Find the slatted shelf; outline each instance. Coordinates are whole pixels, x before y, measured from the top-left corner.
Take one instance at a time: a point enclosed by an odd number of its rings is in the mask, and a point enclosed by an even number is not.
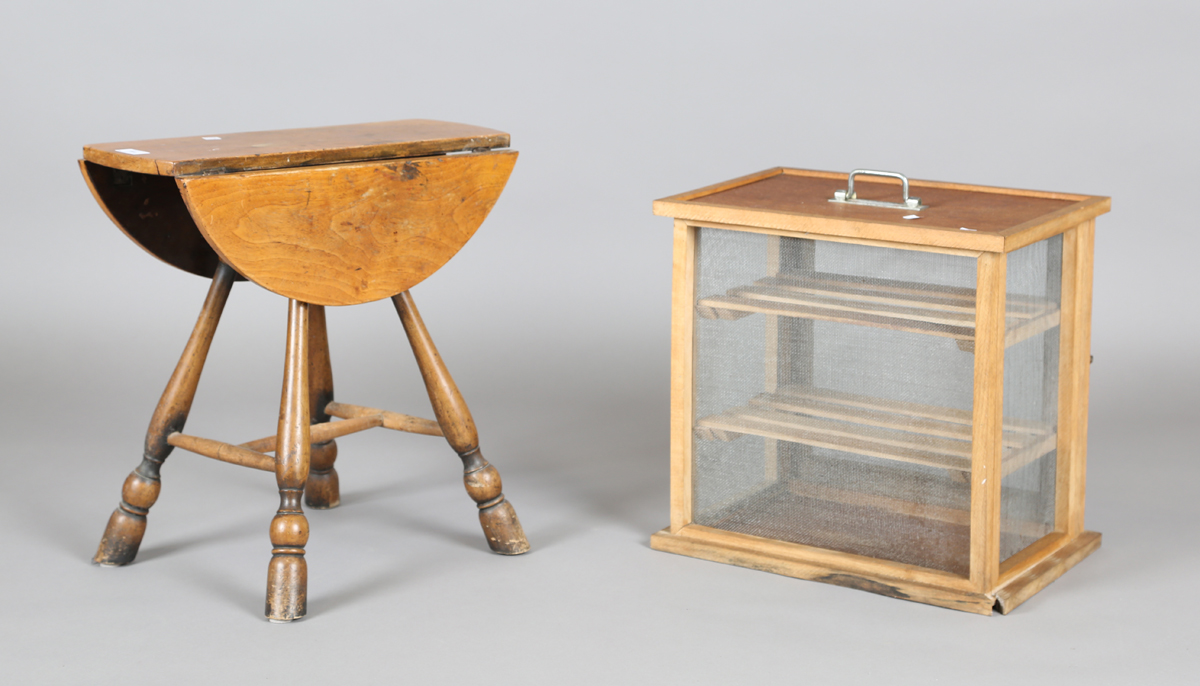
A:
[[[971,460],[971,413],[960,410],[897,402],[811,387],[790,386],[773,393],[762,393],[745,405],[697,420],[694,433],[701,439],[730,441],[743,435],[753,435],[878,458],[918,464],[960,472],[969,472]],[[1007,475],[1047,454],[1056,448],[1057,436],[1052,427],[1038,422],[1006,420],[1002,436],[1002,471]]]
[[[819,272],[807,277],[787,275],[762,278],[750,285],[729,289],[726,294],[703,297],[697,303],[697,313],[703,318],[733,320],[757,313],[855,324],[953,338],[963,350],[973,351],[975,332],[975,290],[863,277],[849,277]],[[1061,315],[1056,304],[1046,299],[1009,294],[1006,301],[1006,347],[1058,326]]]

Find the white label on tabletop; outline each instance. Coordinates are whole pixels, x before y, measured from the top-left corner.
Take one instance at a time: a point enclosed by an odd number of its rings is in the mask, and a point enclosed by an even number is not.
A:
[[[207,137],[202,137],[202,140],[221,140],[221,137],[215,136],[205,136]]]
[[[960,230],[967,231],[978,231],[975,229],[973,229],[965,227],[960,227]]]
[[[919,219],[920,217],[921,216],[915,214],[911,214],[902,217],[903,219],[908,220]]]
[[[150,154],[146,151],[132,148],[116,149],[115,152],[131,155],[141,155]]]

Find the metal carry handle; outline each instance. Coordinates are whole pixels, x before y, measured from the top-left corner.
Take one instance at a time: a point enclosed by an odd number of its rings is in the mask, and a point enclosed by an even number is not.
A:
[[[829,199],[830,202],[910,210],[919,210],[924,209],[928,206],[921,204],[920,198],[909,196],[909,183],[907,177],[900,173],[884,171],[861,169],[856,169],[849,174],[847,189],[835,191],[834,198]],[[899,179],[902,183],[902,191],[903,201],[899,203],[881,201],[857,199],[854,189],[855,175],[869,175],[887,177]]]

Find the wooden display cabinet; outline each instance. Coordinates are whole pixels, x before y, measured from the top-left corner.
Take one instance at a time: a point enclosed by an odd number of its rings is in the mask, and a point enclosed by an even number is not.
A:
[[[656,201],[654,213],[675,218],[673,302],[670,526],[652,536],[652,548],[983,614],[1007,613],[1099,547],[1100,534],[1083,529],[1094,219],[1111,207],[1109,198],[919,181],[866,169],[844,174],[778,168]]]

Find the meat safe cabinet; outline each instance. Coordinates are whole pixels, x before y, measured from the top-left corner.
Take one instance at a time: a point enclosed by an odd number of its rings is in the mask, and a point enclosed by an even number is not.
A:
[[[858,170],[851,175],[778,168],[657,201],[654,213],[674,218],[670,527],[652,536],[652,548],[983,614],[1010,611],[1100,546],[1100,534],[1083,529],[1094,218],[1110,209],[1109,198],[908,180],[897,173]]]

